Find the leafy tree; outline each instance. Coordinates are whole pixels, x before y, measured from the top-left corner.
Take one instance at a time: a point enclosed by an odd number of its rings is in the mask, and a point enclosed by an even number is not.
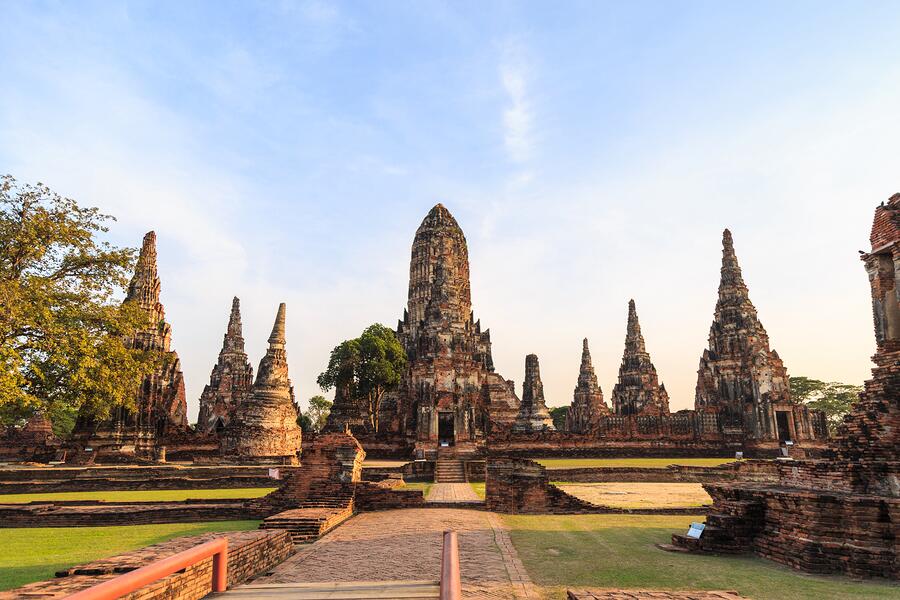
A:
[[[552,418],[555,428],[560,431],[564,431],[566,428],[566,423],[567,407],[553,407],[549,409],[549,411]]]
[[[112,218],[93,208],[83,208],[73,200],[59,196],[44,185],[19,185],[12,176],[0,176],[0,420],[10,425],[40,410],[61,421],[61,430],[70,429],[75,413],[81,410],[100,419],[106,417],[114,406],[131,406],[143,376],[152,371],[160,358],[158,353],[127,349],[121,339],[148,325],[146,316],[135,304],[115,302],[113,295],[126,283],[136,252],[132,249],[119,249],[97,239]]]
[[[380,324],[373,324],[364,330],[360,337],[342,342],[332,350],[328,366],[319,376],[317,381],[325,392],[335,386],[345,389],[350,399],[355,402],[365,411],[372,431],[379,431],[378,414],[384,395],[399,384],[406,365],[406,353],[392,330]]]
[[[846,414],[850,412],[853,403],[857,400],[864,387],[836,382],[825,382],[805,377],[790,377],[790,387],[792,398],[798,401],[806,403],[810,408],[821,410],[825,413],[830,433],[834,433]]]
[[[321,431],[325,424],[333,403],[321,395],[317,395],[309,398],[309,406],[305,414],[309,420],[311,430],[317,432]]]
[[[304,413],[298,413],[297,420],[297,424],[303,432],[310,432],[314,431],[312,422],[308,414]]]

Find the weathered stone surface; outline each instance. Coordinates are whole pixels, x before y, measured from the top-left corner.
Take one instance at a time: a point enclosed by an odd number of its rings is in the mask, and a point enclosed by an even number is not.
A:
[[[567,411],[566,420],[566,431],[574,433],[588,433],[598,428],[602,416],[610,414],[609,408],[606,404],[593,367],[587,337],[583,341],[583,349],[579,374],[573,397],[573,401]]]
[[[160,301],[161,284],[157,267],[156,233],[152,231],[145,234],[134,275],[128,287],[125,302],[136,302],[148,316],[151,326],[125,341],[126,345],[136,349],[157,351],[163,353],[162,363],[156,371],[145,378],[138,394],[134,411],[120,406],[108,421],[99,424],[87,417],[80,417],[76,425],[74,438],[93,448],[94,454],[115,453],[155,459],[160,441],[165,435],[188,432],[187,411],[183,376],[178,355],[171,347],[172,327],[165,319],[165,310]]]
[[[279,307],[273,328],[268,340],[269,344],[266,355],[262,358],[250,396],[237,407],[232,420],[223,433],[222,451],[225,458],[246,462],[271,462],[295,465],[301,445],[301,431],[297,423],[298,411],[288,373],[285,349],[285,304],[281,303]]]
[[[211,372],[210,383],[206,385],[200,397],[200,407],[197,425],[197,430],[202,433],[221,432],[230,422],[236,409],[250,394],[253,384],[253,369],[246,354],[243,337],[239,299],[234,296],[228,325],[218,359]]]
[[[483,444],[487,432],[494,428],[510,428],[518,415],[519,401],[508,382],[494,372],[489,331],[483,329],[472,313],[467,246],[465,236],[454,218],[444,206],[438,204],[428,213],[415,234],[411,252],[408,306],[398,324],[397,335],[407,353],[409,364],[398,389],[383,400],[379,415],[380,430],[376,435],[365,430],[363,415],[348,400],[347,395],[339,391],[328,427],[332,431],[342,430],[346,424],[363,439],[371,439],[376,444],[389,438],[407,448],[416,447],[432,456],[441,443],[455,445],[458,451],[474,450]]]
[[[38,411],[21,427],[9,427],[4,429],[0,428],[0,459],[45,462],[53,459],[62,442],[53,432],[51,422],[44,412]]]
[[[714,501],[703,536],[698,540],[675,534],[672,543],[688,549],[717,552],[737,552],[752,551],[773,560],[814,572],[844,572],[852,575],[900,578],[900,559],[896,542],[900,534],[900,375],[900,253],[900,193],[877,208],[871,237],[872,251],[862,256],[871,284],[877,351],[873,359],[876,365],[862,395],[840,427],[827,460],[779,462],[777,482],[769,484],[708,484],[704,486]]]
[[[526,356],[525,371],[525,376],[523,384],[523,394],[518,415],[513,430],[527,432],[556,430],[545,402],[542,382],[540,378],[539,360],[536,354],[530,354]]]
[[[646,349],[637,314],[634,300],[630,300],[624,353],[619,372],[617,384],[613,388],[612,397],[613,409],[617,415],[665,414],[669,412],[668,395],[664,386],[659,384],[656,370]]]
[[[737,431],[752,439],[777,441],[827,438],[827,431],[823,415],[791,400],[788,374],[777,352],[770,349],[768,336],[750,299],[734,249],[731,232],[726,229],[723,234],[723,254],[718,298],[709,337],[709,346],[701,356],[695,395],[696,410],[713,410],[721,415],[724,427]]]

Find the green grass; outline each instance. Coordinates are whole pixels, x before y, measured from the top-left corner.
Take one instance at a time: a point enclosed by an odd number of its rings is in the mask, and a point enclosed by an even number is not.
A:
[[[184,524],[168,524],[98,527],[46,528],[22,528],[0,529],[0,590],[6,590],[33,582],[52,578],[56,571],[79,564],[126,552],[168,540],[175,537],[195,535],[213,531],[225,531],[248,530],[257,528],[260,521],[222,521]]]
[[[699,466],[710,467],[736,461],[734,458],[614,458],[604,459],[582,458],[566,459],[543,458],[535,460],[549,469],[603,467],[629,467],[664,468],[670,465]]]
[[[485,482],[469,482],[474,491],[481,499],[485,498]]]
[[[639,589],[705,589],[736,590],[742,595],[755,600],[806,600],[895,599],[900,597],[900,586],[882,582],[858,582],[845,577],[808,575],[760,558],[751,556],[729,557],[671,553],[655,548],[656,543],[669,543],[673,532],[685,532],[691,521],[702,520],[702,516],[649,516],[627,515],[519,516],[503,515],[503,519],[511,529],[511,539],[532,580],[547,589],[550,598],[563,599],[566,587],[617,587]]]
[[[36,501],[75,500],[100,500],[110,502],[172,501],[181,501],[189,499],[216,499],[257,498],[265,495],[277,488],[229,488],[227,489],[167,490],[100,491],[66,492],[31,494],[14,494],[0,495],[0,504],[7,503],[26,503]]]
[[[427,497],[434,483],[428,482],[406,482],[402,489],[411,490],[422,490],[423,496]]]

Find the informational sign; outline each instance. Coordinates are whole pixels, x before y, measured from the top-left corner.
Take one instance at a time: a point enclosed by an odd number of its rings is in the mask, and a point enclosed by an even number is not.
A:
[[[690,527],[687,533],[687,537],[698,539],[700,538],[705,528],[705,524],[693,522]]]
[[[277,468],[269,468],[268,471],[268,476],[272,479],[279,480],[280,478],[280,470]]]
[[[735,459],[739,459],[737,460],[743,459],[744,455],[743,457],[744,453],[742,451],[739,451],[735,452]]]

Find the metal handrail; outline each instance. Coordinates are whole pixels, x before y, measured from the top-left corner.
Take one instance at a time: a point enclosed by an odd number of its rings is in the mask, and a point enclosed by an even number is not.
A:
[[[114,600],[176,572],[191,566],[211,556],[213,557],[212,570],[212,592],[224,592],[227,587],[227,557],[228,543],[227,538],[221,537],[188,549],[92,587],[67,596],[65,600]]]
[[[440,600],[461,600],[461,589],[460,568],[457,535],[455,531],[445,531],[443,535],[443,542],[440,583]]]

